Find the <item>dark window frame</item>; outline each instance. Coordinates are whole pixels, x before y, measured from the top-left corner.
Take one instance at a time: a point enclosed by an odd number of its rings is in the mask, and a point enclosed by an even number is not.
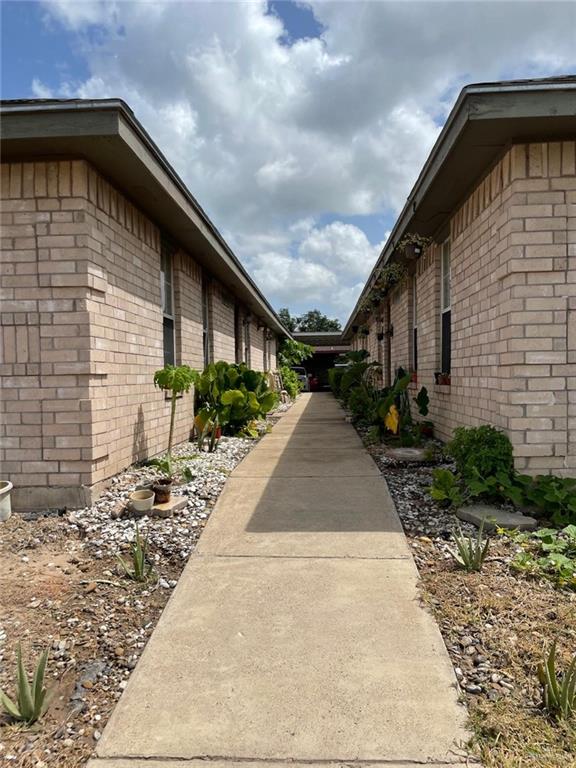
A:
[[[163,323],[163,353],[164,365],[176,365],[176,340],[175,317],[174,274],[174,257],[175,249],[163,238],[161,242],[160,265],[160,276],[161,304]]]
[[[446,239],[442,244],[441,249],[441,267],[440,271],[441,279],[441,308],[440,328],[441,372],[447,374],[451,374],[451,292],[452,288],[451,283],[451,255],[450,240]]]

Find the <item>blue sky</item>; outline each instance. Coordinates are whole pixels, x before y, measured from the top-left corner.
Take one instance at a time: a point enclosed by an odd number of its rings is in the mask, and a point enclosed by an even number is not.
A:
[[[2,2],[2,97],[124,97],[275,306],[302,312],[315,306],[344,322],[461,87],[468,82],[574,72],[576,63],[576,3],[532,2],[362,2],[263,0],[240,2],[61,0],[42,2]]]

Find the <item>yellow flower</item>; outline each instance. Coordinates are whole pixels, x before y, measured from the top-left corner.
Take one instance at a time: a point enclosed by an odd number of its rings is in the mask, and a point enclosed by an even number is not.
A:
[[[399,414],[397,409],[394,403],[390,408],[385,418],[385,424],[386,428],[394,434],[397,434],[399,425]]]

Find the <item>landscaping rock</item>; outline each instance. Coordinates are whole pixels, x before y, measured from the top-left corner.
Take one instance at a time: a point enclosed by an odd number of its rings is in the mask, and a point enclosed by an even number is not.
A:
[[[462,507],[457,510],[457,517],[478,527],[480,527],[484,521],[484,528],[488,531],[493,530],[497,527],[509,529],[528,530],[535,530],[537,526],[537,522],[534,518],[504,510],[494,506],[485,504],[473,504]]]

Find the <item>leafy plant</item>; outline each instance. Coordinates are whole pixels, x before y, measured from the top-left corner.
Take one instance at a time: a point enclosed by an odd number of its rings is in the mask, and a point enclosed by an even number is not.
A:
[[[459,566],[469,572],[475,572],[480,571],[489,550],[490,542],[489,538],[483,539],[484,521],[480,526],[476,537],[468,536],[463,534],[459,526],[458,531],[453,533],[453,537],[456,544],[456,550],[450,548],[448,550],[455,561]]]
[[[507,436],[490,425],[484,425],[477,427],[460,427],[455,430],[453,438],[447,447],[448,453],[454,458],[457,470],[466,481],[470,478],[475,476],[475,469],[482,478],[494,476],[499,472],[513,475],[513,452],[511,443]]]
[[[448,469],[439,468],[432,471],[433,482],[429,489],[431,497],[445,506],[460,507],[464,502],[464,496],[462,490],[461,478]]]
[[[153,567],[148,558],[148,539],[142,540],[139,531],[138,525],[135,523],[135,535],[134,540],[131,544],[131,563],[127,563],[120,555],[116,556],[126,576],[134,581],[141,582],[147,582],[153,572]]]
[[[206,366],[202,374],[196,374],[195,380],[200,416],[204,424],[211,423],[214,430],[219,427],[228,434],[237,434],[255,419],[264,417],[277,403],[278,395],[269,389],[266,375],[250,369],[244,364],[230,364],[222,361]]]
[[[314,353],[314,347],[291,339],[285,338],[282,342],[278,351],[278,362],[280,366],[288,368],[299,365],[305,360],[310,358]]]
[[[516,542],[521,548],[512,561],[511,565],[513,569],[535,577],[548,579],[561,588],[576,589],[576,525],[570,525],[559,531],[549,528],[543,528],[535,532],[527,533],[507,532],[508,536]]]
[[[155,466],[161,473],[167,477],[172,477],[174,474],[174,462],[171,455],[169,454],[161,458],[155,458],[148,461],[147,464],[149,466]]]
[[[167,451],[168,457],[170,457],[172,448],[177,399],[182,394],[188,392],[194,383],[197,374],[193,369],[186,365],[178,366],[167,365],[154,373],[154,385],[162,390],[167,391],[171,393],[171,408],[169,434]]]
[[[296,372],[286,365],[282,365],[280,368],[280,373],[284,387],[291,399],[295,399],[302,389],[302,384]]]
[[[396,433],[402,428],[411,422],[409,403],[406,394],[406,390],[410,382],[411,375],[400,368],[396,372],[395,380],[392,386],[381,400],[378,406],[378,415],[385,424],[393,406],[396,410],[398,415]]]
[[[418,408],[419,414],[422,416],[427,416],[429,412],[429,402],[430,402],[427,387],[422,387],[417,394],[416,398],[413,398]]]
[[[565,671],[561,673],[557,667],[557,642],[556,639],[538,667],[538,677],[542,687],[542,706],[554,719],[570,719],[576,712],[576,654]]]
[[[534,478],[523,475],[519,475],[517,481],[522,487],[524,499],[524,503],[535,506],[541,514],[550,519],[555,526],[564,526],[568,524],[576,524],[576,478],[564,478],[551,475],[541,475]]]
[[[16,699],[16,703],[0,689],[0,704],[6,713],[13,719],[31,724],[37,721],[45,712],[48,706],[47,690],[44,686],[44,680],[49,652],[44,651],[41,655],[36,666],[32,682],[30,686],[22,658],[21,644],[17,649]]]

